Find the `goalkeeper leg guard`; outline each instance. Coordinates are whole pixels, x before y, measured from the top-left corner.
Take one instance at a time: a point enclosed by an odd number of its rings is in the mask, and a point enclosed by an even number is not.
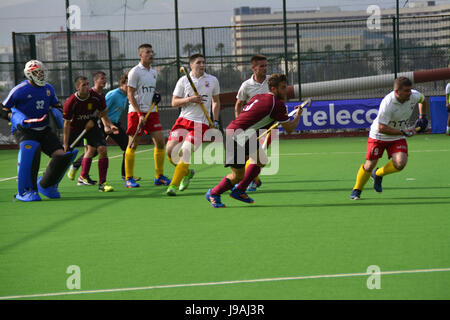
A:
[[[37,177],[39,169],[41,148],[38,142],[31,140],[24,140],[19,145],[20,148],[18,156],[18,193],[15,198],[22,201],[37,201],[42,200],[37,192]]]

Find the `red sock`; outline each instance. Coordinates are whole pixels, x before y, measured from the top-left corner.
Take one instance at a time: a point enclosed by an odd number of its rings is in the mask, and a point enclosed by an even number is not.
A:
[[[107,170],[108,169],[109,159],[107,158],[102,158],[98,160],[99,178],[99,184],[104,184],[102,183],[106,182]]]
[[[83,158],[81,164],[82,169],[81,172],[81,176],[86,179],[89,174],[90,169],[92,161],[92,158]]]
[[[211,193],[213,195],[219,195],[227,191],[227,190],[231,190],[233,187],[233,186],[230,180],[225,176],[221,181],[216,187],[212,188]]]
[[[245,191],[249,185],[259,174],[261,170],[261,168],[255,164],[249,164],[245,172],[243,180],[241,180],[237,187],[238,190],[245,192]]]

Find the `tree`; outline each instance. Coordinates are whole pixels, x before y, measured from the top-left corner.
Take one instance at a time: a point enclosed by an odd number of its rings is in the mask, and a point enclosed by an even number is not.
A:
[[[216,51],[219,51],[220,55],[220,57],[221,71],[223,68],[223,54],[224,44],[220,42],[221,43],[218,43],[216,47]]]
[[[193,52],[198,53],[202,53],[202,51],[203,47],[201,43],[199,43],[193,46]]]
[[[186,52],[189,57],[190,57],[193,50],[193,46],[194,47],[191,43],[187,43],[187,44],[183,46],[183,51],[185,54]]]

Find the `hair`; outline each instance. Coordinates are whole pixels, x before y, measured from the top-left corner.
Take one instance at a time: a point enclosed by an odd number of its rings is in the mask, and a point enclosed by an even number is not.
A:
[[[252,66],[256,64],[257,62],[262,61],[267,61],[267,57],[263,55],[259,54],[257,54],[252,57],[250,61]]]
[[[271,89],[273,87],[277,88],[281,82],[287,82],[287,76],[283,74],[271,74],[273,75],[269,76],[268,81],[267,79],[269,89]]]
[[[88,81],[88,78],[84,76],[77,76],[74,81],[75,86],[78,86],[81,81]]]
[[[121,76],[119,81],[120,85],[127,84],[128,80],[128,73],[123,73]]]
[[[191,63],[195,61],[196,59],[202,57],[200,58],[204,58],[204,57],[201,53],[198,53],[191,55],[189,59],[189,63]]]
[[[138,48],[138,51],[140,51],[140,50],[145,48],[152,49],[152,45],[147,43],[143,43],[145,44],[141,44]]]
[[[106,73],[102,71],[98,71],[93,74],[93,79],[94,81],[98,79],[103,76],[106,76]]]
[[[395,78],[394,85],[394,90],[398,90],[404,87],[411,87],[412,85],[412,83],[410,79],[405,77],[400,77],[396,79]]]

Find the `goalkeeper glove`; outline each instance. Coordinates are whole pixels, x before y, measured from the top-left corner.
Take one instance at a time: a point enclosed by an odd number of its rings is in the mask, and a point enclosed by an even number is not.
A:
[[[424,132],[428,127],[428,120],[426,115],[425,114],[421,114],[417,120],[415,124],[415,128],[420,128],[415,130],[417,130],[417,132]]]

